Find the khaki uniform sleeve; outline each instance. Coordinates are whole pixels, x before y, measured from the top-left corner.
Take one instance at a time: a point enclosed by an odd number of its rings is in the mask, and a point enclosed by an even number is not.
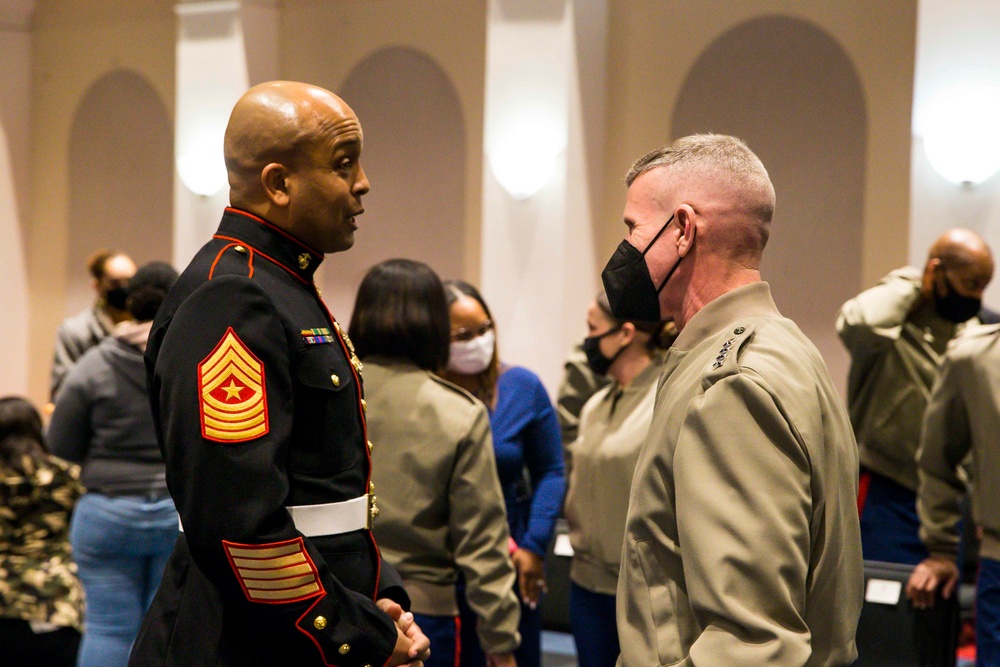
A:
[[[558,392],[556,408],[564,447],[574,442],[578,435],[582,408],[589,399],[601,388],[608,385],[610,380],[594,373],[589,366],[581,345],[577,345],[565,361],[563,378]]]
[[[917,454],[920,482],[917,501],[917,509],[921,521],[920,536],[933,555],[955,557],[958,551],[959,540],[958,523],[961,517],[960,501],[966,490],[958,471],[963,459],[971,448],[971,434],[967,412],[961,389],[962,363],[948,355],[945,360],[933,389],[930,401],[924,418],[920,448]]]
[[[809,660],[811,636],[804,618],[811,546],[810,517],[812,510],[810,462],[799,434],[762,379],[745,372],[720,380],[692,403],[678,436],[674,462],[675,475],[678,536],[684,564],[684,578],[691,607],[703,631],[692,646],[684,665],[803,665]]]
[[[894,272],[874,287],[867,290],[845,303],[839,311],[836,325],[839,336],[853,357],[876,353],[900,337],[905,320],[920,297],[920,282]]]
[[[514,589],[516,575],[508,549],[509,532],[503,496],[498,477],[487,412],[483,406],[477,410],[468,435],[459,447],[449,493],[450,519],[450,541],[454,545],[455,559],[466,580],[466,596],[469,605],[479,618],[478,633],[483,650],[493,654],[511,652],[520,645],[519,625],[520,607]]]

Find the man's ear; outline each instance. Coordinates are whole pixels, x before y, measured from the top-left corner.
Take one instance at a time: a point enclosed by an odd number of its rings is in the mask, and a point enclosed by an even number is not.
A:
[[[266,196],[275,206],[282,207],[287,206],[289,202],[288,181],[288,169],[283,165],[279,163],[270,163],[261,170],[261,182]]]
[[[680,257],[684,257],[694,243],[697,231],[695,212],[691,206],[687,204],[681,204],[674,213],[681,230],[681,234],[678,238],[678,253]]]

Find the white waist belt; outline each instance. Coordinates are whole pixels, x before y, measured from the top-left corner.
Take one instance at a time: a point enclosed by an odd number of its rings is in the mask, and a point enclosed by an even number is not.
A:
[[[351,532],[369,527],[369,496],[368,494],[346,501],[315,505],[290,506],[286,507],[298,531],[307,537],[334,535]],[[180,532],[184,530],[179,520]]]

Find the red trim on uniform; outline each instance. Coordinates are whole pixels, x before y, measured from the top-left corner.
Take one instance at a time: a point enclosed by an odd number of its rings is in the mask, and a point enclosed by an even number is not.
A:
[[[361,402],[363,398],[362,391],[362,385],[357,371],[351,361],[351,355],[342,336],[334,318],[316,288],[315,284],[311,283],[314,294],[317,300],[330,321],[334,332],[351,369],[352,375],[355,381],[358,414],[362,425],[364,444],[364,451],[368,465],[366,479],[365,492],[368,493],[370,488],[372,467],[371,454],[368,447],[367,422]],[[373,593],[373,600],[377,598],[381,573],[381,567],[382,557],[372,531],[368,530],[368,537],[375,550],[378,557],[376,573],[375,586]]]
[[[230,243],[222,248],[217,255],[211,266],[208,276],[208,279],[211,280],[214,275],[214,271],[218,263],[221,259],[225,252],[229,249],[237,245],[237,243]]]
[[[314,636],[309,632],[302,628],[300,624],[306,616],[310,614],[313,608],[320,602],[322,598],[317,598],[317,600],[300,616],[295,625],[296,629],[307,637],[316,647],[319,653],[325,667],[338,667],[335,664],[328,661],[322,646]]]
[[[860,518],[866,502],[871,480],[871,473],[868,471],[861,471],[859,478],[859,489],[857,501],[858,513]]]
[[[249,271],[248,274],[248,278],[252,278],[254,274],[253,259],[255,250],[251,246],[247,245],[249,255],[248,260],[248,267]]]
[[[230,207],[226,207],[225,211],[245,216],[254,220],[298,245],[309,252],[322,258],[324,254],[316,250],[296,237],[290,234],[286,231],[262,218],[243,210]]]
[[[256,544],[245,544],[221,540],[228,561],[247,598],[251,603],[264,604],[291,604],[314,598],[321,598],[327,594],[320,578],[318,570],[305,547],[302,536],[288,540],[270,543]],[[287,555],[301,554],[304,558],[304,562],[309,565],[318,590],[298,597],[278,600],[254,599],[239,567],[235,562],[235,558],[251,558],[247,556],[234,556],[231,552],[231,548],[253,551],[260,551],[282,547],[297,543],[298,551],[292,552]]]
[[[461,667],[461,620],[460,616],[454,616],[455,626],[455,640],[454,667]]]
[[[303,278],[290,268],[278,260],[255,248],[248,243],[232,237],[217,234],[212,237],[221,240],[226,240],[236,242],[245,246],[273,263],[287,272],[300,282],[307,285],[311,285],[311,282]]]

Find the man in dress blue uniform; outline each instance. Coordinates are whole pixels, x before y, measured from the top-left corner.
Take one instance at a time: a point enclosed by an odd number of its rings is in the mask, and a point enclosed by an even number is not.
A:
[[[409,605],[398,575],[382,561],[369,528],[376,512],[359,360],[320,296],[312,277],[324,254],[350,249],[369,184],[359,162],[363,132],[354,111],[329,91],[296,82],[272,82],[253,87],[235,105],[224,140],[231,200],[216,235],[197,254],[170,293],[154,323],[146,358],[151,404],[167,466],[168,485],[179,512],[183,530],[131,655],[131,666],[198,665],[379,667],[420,662],[429,655],[429,642],[402,607]]]

